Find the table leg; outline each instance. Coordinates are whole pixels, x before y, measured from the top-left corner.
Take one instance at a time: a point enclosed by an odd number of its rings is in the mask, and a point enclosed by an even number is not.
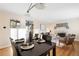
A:
[[[50,50],[48,53],[48,56],[50,56]]]
[[[52,50],[53,53],[53,56],[56,56],[56,44],[53,48],[53,52]]]

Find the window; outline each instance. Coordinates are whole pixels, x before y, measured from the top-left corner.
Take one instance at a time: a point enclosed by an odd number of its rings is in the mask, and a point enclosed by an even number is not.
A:
[[[19,28],[18,31],[18,35],[17,33],[17,28],[11,28],[10,31],[10,37],[14,39],[15,41],[17,39],[17,35],[18,37],[18,39],[23,38],[25,39],[26,37],[26,29],[24,28]]]

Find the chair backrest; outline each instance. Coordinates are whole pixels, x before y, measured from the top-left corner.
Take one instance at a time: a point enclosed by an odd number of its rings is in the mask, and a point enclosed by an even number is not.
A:
[[[71,36],[70,33],[67,37],[66,45],[68,45],[73,44],[75,37],[76,36],[72,34]]]
[[[13,52],[13,56],[17,56],[17,54],[18,56],[17,51],[15,47],[15,44],[12,40],[14,39],[10,38],[12,48]]]
[[[38,35],[40,34],[35,34],[35,40],[38,40]]]
[[[18,54],[17,53],[17,49],[15,47],[14,43],[12,43],[13,55],[13,56],[17,56]]]

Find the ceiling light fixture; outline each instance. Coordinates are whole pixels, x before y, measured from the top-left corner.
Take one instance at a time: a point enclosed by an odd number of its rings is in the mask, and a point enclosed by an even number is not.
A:
[[[44,9],[46,7],[45,3],[31,3],[28,8],[27,11],[27,13],[25,15],[27,20],[32,20],[32,17],[29,12],[35,7],[37,9]]]
[[[44,9],[45,8],[45,4],[43,3],[34,3],[36,4],[31,3],[27,11],[27,13],[29,13],[31,9],[35,7],[35,8],[40,9]]]

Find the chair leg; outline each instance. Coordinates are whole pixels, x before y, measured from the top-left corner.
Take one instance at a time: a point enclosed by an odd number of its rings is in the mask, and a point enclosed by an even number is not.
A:
[[[60,40],[59,42],[59,47],[60,45]]]
[[[48,53],[48,56],[50,56],[50,50]]]
[[[72,46],[74,50],[74,43],[72,43]]]

